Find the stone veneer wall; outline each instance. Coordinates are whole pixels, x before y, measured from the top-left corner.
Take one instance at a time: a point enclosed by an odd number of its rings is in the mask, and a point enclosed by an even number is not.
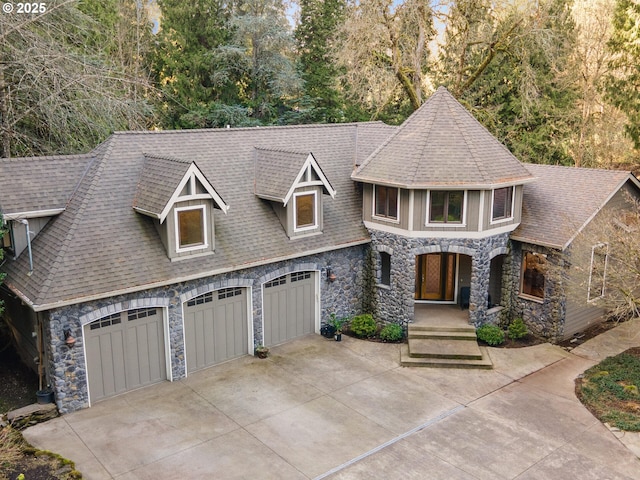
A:
[[[510,313],[512,319],[519,317],[523,319],[530,332],[537,336],[545,338],[552,342],[556,342],[561,339],[566,311],[566,297],[558,273],[560,269],[553,251],[547,248],[535,245],[513,241],[511,249],[512,253],[509,257],[503,287],[509,289],[508,294],[502,296],[508,298]],[[539,301],[520,296],[523,251],[530,251],[547,255],[547,262],[550,267],[545,278],[544,299]]]
[[[87,407],[89,402],[83,342],[83,325],[110,314],[129,309],[152,307],[165,307],[168,314],[171,371],[172,379],[185,377],[185,359],[183,338],[182,303],[194,297],[217,289],[237,286],[251,287],[254,346],[262,341],[262,317],[261,284],[291,272],[306,270],[319,271],[321,315],[321,323],[334,311],[338,316],[351,316],[362,312],[363,291],[365,283],[365,261],[368,245],[361,245],[290,260],[167,286],[61,308],[50,311],[45,337],[50,376],[48,380],[55,392],[57,406],[62,414]],[[64,344],[64,332],[67,328],[77,340],[75,346],[70,349]],[[331,283],[327,281],[326,272],[328,266],[337,279]]]
[[[470,322],[477,326],[488,321],[485,317],[488,303],[490,268],[491,259],[497,255],[508,253],[508,233],[501,234],[480,239],[420,238],[411,238],[371,229],[372,247],[374,252],[384,251],[391,255],[391,283],[389,287],[377,285],[376,292],[375,315],[378,321],[405,324],[412,321],[414,316],[416,256],[428,253],[447,252],[463,254],[472,257],[470,300]],[[380,280],[379,254],[375,259],[378,284]]]

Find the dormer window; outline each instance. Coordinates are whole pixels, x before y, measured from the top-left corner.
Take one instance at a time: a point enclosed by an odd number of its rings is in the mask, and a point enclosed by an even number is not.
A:
[[[513,201],[514,187],[510,186],[493,190],[492,209],[492,222],[497,222],[513,219]]]
[[[398,220],[398,205],[399,189],[396,187],[390,187],[378,185],[374,185],[374,215],[377,217],[393,220]]]
[[[336,193],[312,153],[264,149],[256,148],[256,166],[255,193],[259,198],[271,202],[271,206],[281,223],[287,235],[291,239],[312,235],[321,234],[323,230],[323,193],[334,199]]]
[[[294,194],[294,204],[295,214],[294,227],[295,231],[300,231],[313,229],[317,228],[317,195],[315,190],[310,192],[303,192]]]
[[[175,208],[177,230],[176,231],[177,236],[176,243],[178,252],[206,248],[207,244],[206,206],[203,205],[195,207],[191,207]]]
[[[167,255],[172,261],[198,255],[214,254],[215,240],[214,209],[220,209],[226,214],[229,208],[204,174],[194,162],[175,158],[145,155],[146,159],[139,180],[133,206],[136,211],[157,220],[155,225],[159,232],[161,240],[167,251]]]

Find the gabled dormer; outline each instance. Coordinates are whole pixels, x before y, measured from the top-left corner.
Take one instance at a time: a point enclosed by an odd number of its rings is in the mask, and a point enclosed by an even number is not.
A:
[[[222,210],[226,214],[229,208],[195,162],[173,158],[145,155],[145,161],[139,180],[133,206],[134,210],[157,220],[156,226],[168,255],[172,260],[196,255],[211,254],[215,249],[215,238],[214,209]]]
[[[255,155],[255,195],[270,202],[289,238],[321,233],[323,229],[323,195],[335,196],[335,191],[312,153],[307,153],[256,148]]]

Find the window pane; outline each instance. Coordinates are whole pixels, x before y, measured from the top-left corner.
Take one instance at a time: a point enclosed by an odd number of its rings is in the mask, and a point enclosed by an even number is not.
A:
[[[380,186],[375,186],[375,215],[380,216],[386,216],[387,194],[387,188]]]
[[[179,233],[179,239],[180,247],[184,247],[204,244],[204,234],[203,209],[195,209],[193,210],[178,211]]]
[[[494,190],[494,199],[493,204],[492,219],[495,220],[507,218],[511,217],[511,210],[512,196],[513,187],[507,187]]]
[[[393,218],[397,218],[398,189],[394,188],[387,188],[388,208],[387,216]]]
[[[462,223],[462,218],[463,202],[464,192],[448,192],[447,222],[454,223]]]
[[[522,293],[528,295],[540,298],[544,298],[545,275],[546,259],[543,255],[530,252],[524,252],[523,261],[523,270]]]
[[[315,212],[314,199],[315,195],[311,194],[307,195],[302,195],[295,197],[296,201],[296,227],[313,226],[315,225]]]
[[[380,252],[381,270],[381,274],[380,283],[384,285],[390,285],[391,265],[391,255],[385,252]]]
[[[446,192],[438,191],[432,191],[430,199],[430,209],[429,222],[444,222],[445,208],[445,202]]]

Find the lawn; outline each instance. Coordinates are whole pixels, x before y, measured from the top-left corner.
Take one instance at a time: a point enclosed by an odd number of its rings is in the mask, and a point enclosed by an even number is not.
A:
[[[576,381],[576,394],[585,406],[601,421],[625,431],[640,431],[640,347],[634,347],[616,356],[608,358],[586,371],[583,376]]]

